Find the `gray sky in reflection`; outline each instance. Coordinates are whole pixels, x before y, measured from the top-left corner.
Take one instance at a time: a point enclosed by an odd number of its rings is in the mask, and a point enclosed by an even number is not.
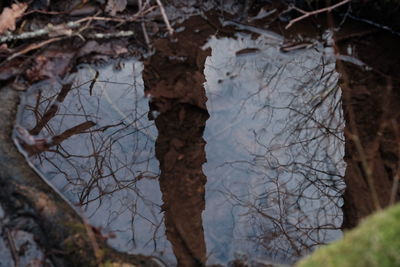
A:
[[[285,54],[281,53],[276,42],[264,36],[254,40],[243,34],[236,39],[212,39],[209,43],[213,55],[207,59],[205,70],[207,82],[205,86],[208,98],[207,105],[210,115],[205,132],[207,162],[203,167],[208,178],[206,194],[206,209],[204,213],[205,231],[209,245],[207,250],[216,258],[231,257],[235,254],[251,254],[256,258],[269,258],[281,260],[294,257],[306,247],[330,241],[340,236],[340,230],[331,230],[340,226],[342,220],[340,191],[344,186],[340,176],[344,174],[343,119],[341,115],[340,90],[337,86],[338,75],[335,71],[334,58],[321,47]],[[256,52],[236,56],[236,52],[246,48],[259,48]],[[323,104],[315,108],[323,98]],[[331,134],[324,127],[328,127]]]
[[[205,132],[207,163],[202,167],[208,178],[206,189],[206,208],[203,217],[209,263],[224,263],[236,256],[249,254],[255,259],[285,261],[289,258],[296,258],[312,246],[330,241],[341,236],[338,228],[341,224],[341,191],[344,187],[341,177],[344,173],[343,119],[341,114],[340,91],[336,84],[338,76],[335,72],[334,58],[321,47],[284,54],[279,51],[279,47],[266,37],[254,40],[242,34],[236,40],[211,38],[212,56],[207,59],[205,70],[206,82],[205,87],[208,98],[207,105],[210,115]],[[124,62],[121,70],[115,70],[112,65],[99,69],[99,75],[90,95],[90,85],[96,70],[89,66],[82,66],[75,77],[74,86],[63,103],[59,103],[59,111],[40,135],[46,137],[56,135],[87,120],[98,123],[86,132],[68,138],[54,151],[48,151],[30,159],[58,189],[74,203],[83,203],[92,224],[116,232],[117,238],[109,239],[110,244],[121,250],[158,255],[172,263],[171,248],[165,237],[162,213],[160,213],[161,195],[157,181],[158,163],[154,155],[154,141],[158,134],[152,122],[147,119],[148,99],[144,97],[141,74],[142,64],[134,60]],[[26,99],[27,106],[22,114],[21,126],[32,129],[36,120],[34,111],[42,114],[53,102],[61,86],[46,82],[33,87]],[[235,52],[248,47],[259,48],[259,52],[237,56]],[[39,104],[35,109],[39,89],[42,93]]]
[[[148,106],[148,98],[144,97],[143,82],[141,77],[142,63],[134,60],[124,62],[120,71],[111,64],[99,70],[99,75],[90,95],[91,80],[95,77],[96,70],[88,66],[81,66],[73,80],[74,85],[64,102],[59,104],[58,115],[53,118],[41,134],[43,136],[53,136],[87,120],[94,121],[97,125],[89,129],[88,133],[78,134],[62,142],[56,153],[46,152],[30,159],[56,187],[74,203],[82,203],[90,222],[97,226],[101,226],[105,231],[114,231],[118,238],[109,239],[110,244],[123,251],[132,251],[152,254],[154,246],[154,239],[158,240],[157,247],[161,252],[170,247],[165,239],[162,218],[160,213],[161,195],[157,179],[159,173],[158,162],[154,155],[154,142],[157,136],[157,130],[152,121],[147,120]],[[27,98],[27,106],[22,118],[23,126],[30,129],[35,121],[34,114],[31,110],[35,107],[36,97],[41,88],[42,95],[39,111],[42,115],[46,107],[53,103],[60,86],[53,83],[42,83],[37,86]]]

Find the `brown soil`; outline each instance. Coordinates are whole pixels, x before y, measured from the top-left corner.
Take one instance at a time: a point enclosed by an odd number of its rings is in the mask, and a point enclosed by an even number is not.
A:
[[[157,53],[145,61],[143,76],[147,95],[151,95],[150,114],[155,111],[160,112],[159,116],[155,119],[158,135],[156,142],[156,156],[160,163],[160,186],[162,194],[163,204],[162,208],[165,212],[165,223],[167,238],[171,243],[179,266],[201,266],[206,264],[206,247],[202,219],[202,213],[205,207],[205,185],[207,179],[202,170],[202,166],[206,159],[203,135],[206,121],[209,117],[206,107],[207,98],[203,85],[205,78],[203,73],[205,60],[211,51],[201,49],[210,35],[215,34],[216,30],[202,18],[197,16],[191,18],[184,23],[185,30],[176,35],[176,41],[172,42],[167,39],[160,39],[153,42]]]

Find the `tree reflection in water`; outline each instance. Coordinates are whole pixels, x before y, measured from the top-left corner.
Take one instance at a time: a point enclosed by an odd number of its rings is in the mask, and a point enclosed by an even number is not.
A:
[[[157,255],[174,265],[173,250],[178,259],[187,262],[194,258],[194,262],[223,263],[242,257],[263,261],[292,262],[318,245],[332,241],[341,235],[344,163],[342,159],[344,153],[343,122],[335,62],[329,49],[317,44],[312,48],[285,54],[279,51],[279,44],[266,37],[255,39],[245,35],[238,35],[238,39],[212,38],[208,45],[212,48],[212,54],[205,60],[206,53],[201,53],[198,47],[207,39],[197,34],[184,57],[169,56],[167,48],[163,53],[167,63],[163,63],[155,57],[146,62],[144,78],[153,101],[149,113],[148,100],[144,96],[144,83],[141,77],[142,64],[135,61],[126,61],[119,72],[111,66],[96,70],[90,67],[84,67],[78,71],[72,83],[65,82],[63,86],[46,83],[38,85],[27,94],[25,107],[21,115],[21,125],[40,137],[54,137],[44,145],[30,148],[30,159],[64,195],[84,208],[92,223],[116,233],[117,237],[108,241],[121,250]],[[168,75],[176,70],[188,74],[177,77]],[[148,113],[156,119],[157,128],[147,119]],[[173,93],[162,90],[163,86],[173,86]],[[157,67],[166,72],[157,72]]]
[[[212,55],[206,62],[206,89],[209,100],[207,104],[210,116],[205,133],[206,147],[208,162],[204,168],[210,182],[212,176],[220,178],[207,186],[207,205],[219,205],[219,209],[224,211],[224,215],[213,214],[213,209],[207,210],[205,218],[220,218],[229,229],[222,229],[213,221],[206,221],[208,238],[216,240],[223,234],[232,241],[234,249],[227,252],[215,246],[214,251],[217,257],[234,251],[260,258],[268,258],[281,262],[292,262],[315,247],[339,238],[342,219],[341,205],[344,186],[343,178],[345,166],[343,162],[344,146],[343,130],[344,124],[341,108],[341,93],[337,83],[338,75],[335,71],[335,59],[329,49],[317,44],[312,48],[283,55],[274,40],[263,37],[253,40],[247,37],[235,40],[224,38],[211,40]],[[246,55],[239,52],[255,46],[260,51]],[[225,220],[232,217],[237,219],[231,221]]]
[[[48,140],[45,146],[25,146],[31,161],[69,200],[83,208],[92,223],[116,234],[118,238],[110,239],[111,244],[122,250],[129,250],[136,248],[144,252],[152,251],[156,239],[163,235],[162,218],[159,214],[160,210],[160,196],[158,182],[158,165],[154,155],[154,143],[157,133],[153,123],[147,119],[148,99],[144,96],[141,72],[143,67],[139,61],[121,62],[123,70],[116,70],[113,64],[101,69],[100,73],[89,66],[83,66],[62,85],[52,82],[41,83],[31,89],[25,100],[25,107],[20,117],[21,124],[33,135],[38,135]],[[157,247],[162,247],[162,241]]]

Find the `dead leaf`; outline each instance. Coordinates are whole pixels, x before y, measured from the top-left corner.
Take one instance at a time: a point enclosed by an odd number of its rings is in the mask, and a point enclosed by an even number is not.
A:
[[[122,54],[124,54],[128,52],[127,46],[127,42],[120,42],[106,43],[100,44],[94,40],[90,40],[92,41],[87,42],[80,50],[78,53],[78,57],[80,57],[88,55],[94,53],[94,54],[98,54],[112,56],[118,56]]]
[[[94,5],[90,4],[85,4],[87,5],[80,5],[72,10],[71,10],[69,14],[72,16],[89,16],[94,14],[98,11],[98,7]]]
[[[12,4],[11,8],[7,7],[8,8],[4,8],[3,12],[0,15],[0,34],[3,34],[6,30],[14,31],[16,27],[15,23],[18,18],[21,17],[27,8],[28,5],[25,3],[18,3],[16,4]]]
[[[75,55],[75,52],[71,51],[47,50],[35,58],[33,66],[31,69],[27,70],[26,75],[30,82],[46,79],[50,79],[56,77],[61,77],[67,73],[71,65],[71,63]]]
[[[121,12],[124,11],[127,5],[127,0],[108,0],[107,3],[106,8],[105,6],[105,11],[111,15],[111,16],[115,16],[117,12]]]

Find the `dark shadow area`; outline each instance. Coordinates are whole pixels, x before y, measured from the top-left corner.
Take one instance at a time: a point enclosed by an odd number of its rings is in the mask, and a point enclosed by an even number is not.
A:
[[[344,217],[343,228],[349,228],[355,227],[361,219],[380,209],[399,201],[400,197],[399,185],[399,139],[399,129],[400,115],[399,111],[400,99],[400,83],[398,75],[398,65],[400,61],[400,54],[398,50],[400,38],[387,31],[380,31],[376,29],[365,27],[357,23],[343,25],[342,30],[335,36],[338,53],[345,56],[338,60],[336,69],[341,75],[340,85],[343,92],[343,107],[346,124],[345,132],[346,140],[346,152],[345,159],[347,166],[345,177],[346,187],[344,195]],[[355,58],[359,61],[351,61]]]
[[[205,206],[205,186],[207,179],[202,169],[202,164],[206,162],[205,143],[203,136],[206,121],[209,117],[206,107],[207,96],[203,86],[204,81],[204,63],[209,52],[200,49],[215,30],[204,22],[203,18],[195,16],[189,19],[181,26],[189,29],[175,35],[177,40],[171,42],[165,38],[155,41],[156,54],[145,62],[143,77],[146,94],[151,97],[149,118],[154,120],[159,133],[156,142],[156,156],[160,163],[160,187],[162,195],[165,226],[167,239],[170,241],[179,266],[203,266],[206,262],[206,245],[204,235],[202,216]],[[197,28],[197,33],[193,33],[193,28]]]

